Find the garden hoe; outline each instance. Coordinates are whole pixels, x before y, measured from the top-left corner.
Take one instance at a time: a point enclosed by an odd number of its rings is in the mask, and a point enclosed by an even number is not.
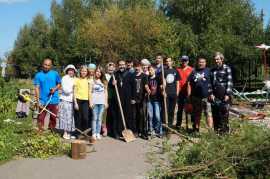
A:
[[[47,103],[43,108],[42,106],[38,106],[41,110],[42,111],[37,114],[39,114],[43,112],[44,111],[48,112],[49,114],[55,116],[53,117],[58,117],[58,116],[46,108],[49,103],[51,99],[51,96]],[[32,100],[30,96],[31,95],[25,94],[23,94],[19,93],[19,94],[23,99],[24,101],[34,103],[32,104],[36,104],[37,102]],[[91,137],[87,134],[91,131],[91,128],[85,129],[87,130],[81,131],[80,129],[76,128],[74,129],[77,130],[81,135],[87,137],[85,138],[89,138]]]
[[[135,140],[136,139],[132,131],[128,129],[127,130],[125,119],[123,112],[122,106],[120,98],[118,88],[116,83],[115,85],[115,89],[116,93],[119,106],[121,114],[121,116],[123,124],[124,130],[122,132],[123,137],[126,142],[130,142]],[[115,77],[114,75],[112,76],[114,81],[115,81]]]

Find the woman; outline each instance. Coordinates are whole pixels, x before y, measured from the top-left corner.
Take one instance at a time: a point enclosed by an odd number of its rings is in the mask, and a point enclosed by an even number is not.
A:
[[[63,138],[67,139],[71,139],[70,132],[72,132],[74,128],[74,119],[73,100],[73,90],[74,84],[75,74],[77,71],[74,65],[68,65],[64,70],[65,75],[62,79],[62,84],[61,82],[62,89],[62,93],[60,97],[59,112],[58,128],[64,130],[64,133]]]
[[[74,98],[75,118],[75,126],[82,131],[84,131],[89,128],[88,124],[89,118],[88,120],[89,108],[89,95],[88,90],[89,92],[89,87],[88,70],[86,66],[82,66],[80,69],[80,77],[75,80],[74,83]]]
[[[92,136],[93,140],[100,139],[101,139],[101,134],[100,136],[102,119],[104,109],[108,107],[107,96],[107,82],[105,78],[105,76],[100,66],[95,71],[95,77],[90,89],[90,96],[89,100],[90,106],[92,109],[93,118],[92,121]]]

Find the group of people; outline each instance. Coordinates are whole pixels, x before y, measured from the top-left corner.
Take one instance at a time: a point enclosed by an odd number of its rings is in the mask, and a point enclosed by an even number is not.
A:
[[[170,128],[181,128],[182,124],[183,113],[190,114],[194,133],[199,131],[202,111],[205,115],[208,128],[212,128],[219,133],[227,133],[229,130],[228,122],[229,112],[229,108],[232,92],[232,81],[231,68],[224,63],[224,57],[222,53],[216,52],[214,56],[216,66],[211,69],[207,67],[207,60],[204,58],[198,58],[193,69],[189,64],[189,56],[183,56],[179,57],[180,63],[179,67],[175,67],[172,58],[162,56],[161,54],[157,55],[153,64],[147,58],[140,61],[122,60],[118,60],[116,64],[112,62],[106,64],[105,69],[92,63],[87,66],[83,65],[77,70],[74,65],[68,65],[64,70],[65,75],[61,78],[59,74],[52,69],[52,59],[45,59],[42,65],[43,69],[36,74],[34,80],[36,99],[40,111],[38,117],[38,127],[40,131],[44,131],[44,119],[48,110],[50,114],[49,128],[52,129],[58,128],[64,131],[63,137],[67,139],[74,138],[79,138],[83,131],[87,131],[94,141],[101,139],[102,134],[111,136],[118,139],[121,137],[121,133],[123,129],[123,119],[125,121],[128,129],[132,130],[136,137],[140,137],[147,140],[149,136],[163,137],[164,133],[163,122]],[[176,106],[177,106],[176,126],[174,126],[174,122]],[[121,110],[123,111],[124,119],[121,116]],[[119,92],[119,99],[116,93]]]

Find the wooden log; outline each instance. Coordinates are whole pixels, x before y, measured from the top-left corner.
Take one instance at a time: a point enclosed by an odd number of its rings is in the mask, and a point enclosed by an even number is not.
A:
[[[74,140],[71,144],[71,149],[72,153],[71,155],[72,159],[78,160],[79,159],[85,159],[86,157],[86,142],[82,140]]]

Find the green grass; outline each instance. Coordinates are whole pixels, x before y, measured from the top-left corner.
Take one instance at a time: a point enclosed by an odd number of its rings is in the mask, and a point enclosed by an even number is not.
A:
[[[69,153],[70,147],[68,144],[63,144],[61,140],[60,136],[50,133],[39,134],[35,131],[32,120],[31,115],[25,119],[17,119],[15,111],[17,102],[17,90],[21,88],[31,88],[32,86],[30,80],[12,80],[8,82],[4,82],[4,80],[0,77],[0,101],[1,99],[0,108],[0,164],[10,160],[17,156],[27,157],[40,158],[44,159],[53,156],[61,155]],[[10,120],[10,123],[5,121]]]

